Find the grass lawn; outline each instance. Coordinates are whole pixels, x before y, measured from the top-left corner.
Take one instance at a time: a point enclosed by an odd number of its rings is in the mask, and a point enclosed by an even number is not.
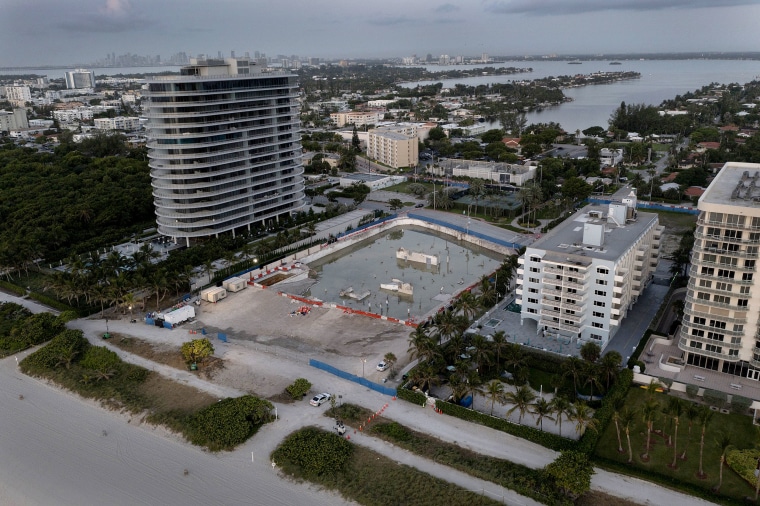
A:
[[[664,226],[669,230],[687,230],[695,226],[697,221],[697,215],[683,213],[663,211],[655,211],[659,216],[659,223]],[[651,210],[646,210],[646,212],[654,212]]]
[[[669,466],[673,461],[674,449],[667,444],[668,436],[674,434],[674,428],[660,411],[654,421],[654,430],[661,432],[651,434],[651,447],[649,461],[643,461],[642,456],[645,452],[646,436],[646,427],[639,410],[630,433],[633,458],[633,463],[628,464],[627,444],[624,433],[621,429],[624,453],[618,453],[618,445],[615,424],[611,422],[603,434],[595,451],[596,456],[651,473],[659,474],[665,483],[674,483],[681,482],[701,489],[709,495],[711,488],[718,485],[720,450],[716,443],[721,432],[730,434],[732,444],[740,449],[753,448],[758,439],[757,433],[749,416],[715,412],[707,427],[705,438],[703,461],[703,469],[707,476],[703,479],[698,477],[701,428],[695,420],[689,437],[688,420],[683,416],[679,426],[677,446],[679,456],[676,469]],[[723,482],[720,492],[720,496],[740,501],[746,496],[754,496],[754,489],[726,466],[723,472]],[[625,404],[630,409],[639,409],[646,400],[646,392],[640,388],[631,388]],[[658,393],[654,397],[662,407],[668,402],[668,394]],[[685,461],[679,458],[684,449],[688,450]]]
[[[383,189],[385,191],[404,193],[409,194],[413,194],[409,189],[409,184],[415,184],[413,180],[410,180],[405,182],[394,185]],[[433,184],[431,183],[419,182],[418,184],[422,185],[426,188],[428,192],[433,192]]]

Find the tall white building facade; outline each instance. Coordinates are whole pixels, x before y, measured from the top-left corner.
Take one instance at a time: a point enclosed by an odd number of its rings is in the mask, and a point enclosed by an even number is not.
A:
[[[594,342],[604,349],[619,328],[629,309],[636,301],[653,276],[658,261],[660,236],[664,227],[659,225],[657,214],[636,212],[636,196],[632,194],[621,203],[612,203],[608,206],[588,206],[576,213],[529,247],[519,261],[517,285],[517,303],[522,305],[521,320],[532,319],[537,323],[537,329],[542,335],[575,339],[579,342]]]
[[[191,60],[191,65],[183,68],[180,76],[157,77],[149,80],[146,86],[149,155],[158,231],[177,240],[184,239],[189,245],[191,239],[250,229],[252,225],[266,227],[305,206],[297,82],[295,74],[262,70],[247,58],[227,59]]]
[[[95,79],[95,75],[93,71],[84,69],[78,69],[71,71],[67,71],[65,74],[65,78],[67,89],[78,89],[95,88],[96,84]]]
[[[760,381],[760,291],[754,284],[760,250],[760,164],[728,162],[720,171],[699,200],[699,214],[691,258],[688,288],[678,346],[683,351],[686,364]]]

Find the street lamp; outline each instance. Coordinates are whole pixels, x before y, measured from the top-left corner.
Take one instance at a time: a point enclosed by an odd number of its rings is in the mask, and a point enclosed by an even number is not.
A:
[[[361,358],[360,360],[362,363],[362,378],[366,377],[365,376],[365,365],[367,361],[367,359],[365,358]]]

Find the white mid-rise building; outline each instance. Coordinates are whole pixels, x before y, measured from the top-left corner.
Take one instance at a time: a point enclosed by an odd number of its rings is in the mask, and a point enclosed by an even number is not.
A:
[[[67,89],[85,89],[90,88],[94,89],[96,86],[96,81],[94,71],[83,69],[77,69],[72,71],[67,71],[65,74],[65,78]]]
[[[24,107],[27,102],[31,102],[32,100],[30,89],[28,86],[5,86],[5,94],[8,101],[12,104],[17,107]]]
[[[159,233],[190,244],[191,239],[217,235],[221,233],[251,230],[251,226],[269,227],[282,218],[302,209],[305,204],[300,129],[297,76],[287,72],[262,69],[248,58],[191,60],[191,65],[181,69],[181,75],[156,77],[148,80],[144,98],[148,128],[148,146],[155,208]]]
[[[15,109],[11,112],[3,110],[0,110],[0,132],[8,132],[12,130],[27,129],[29,125],[25,109],[19,109]]]
[[[341,128],[348,125],[360,126],[373,125],[378,123],[384,119],[385,112],[381,111],[351,111],[349,112],[338,112],[329,114],[331,119],[337,127]]]
[[[685,364],[760,381],[760,289],[753,287],[760,253],[760,164],[728,162],[718,173],[698,202],[699,215],[691,257],[688,288],[678,346],[684,353]]]
[[[118,116],[113,118],[98,118],[94,119],[94,125],[96,129],[101,130],[125,130],[125,131],[138,129],[140,126],[139,117],[130,117]]]
[[[521,320],[532,319],[537,323],[537,331],[547,336],[576,339],[580,342],[594,342],[604,349],[618,330],[629,309],[636,301],[651,279],[658,263],[660,238],[664,227],[659,225],[657,214],[636,211],[636,195],[632,193],[629,197],[608,206],[586,206],[527,248],[525,254],[519,260],[517,287],[517,303],[522,305]]]
[[[410,167],[417,165],[419,156],[419,143],[415,128],[413,133],[407,127],[403,127],[399,130],[392,127],[385,127],[368,131],[367,152],[368,157],[393,168]],[[411,133],[403,133],[408,130]]]

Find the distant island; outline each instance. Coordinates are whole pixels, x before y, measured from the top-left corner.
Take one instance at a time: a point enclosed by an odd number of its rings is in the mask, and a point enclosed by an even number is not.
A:
[[[621,63],[616,61],[612,61],[614,62],[610,62],[609,65],[621,65]]]

